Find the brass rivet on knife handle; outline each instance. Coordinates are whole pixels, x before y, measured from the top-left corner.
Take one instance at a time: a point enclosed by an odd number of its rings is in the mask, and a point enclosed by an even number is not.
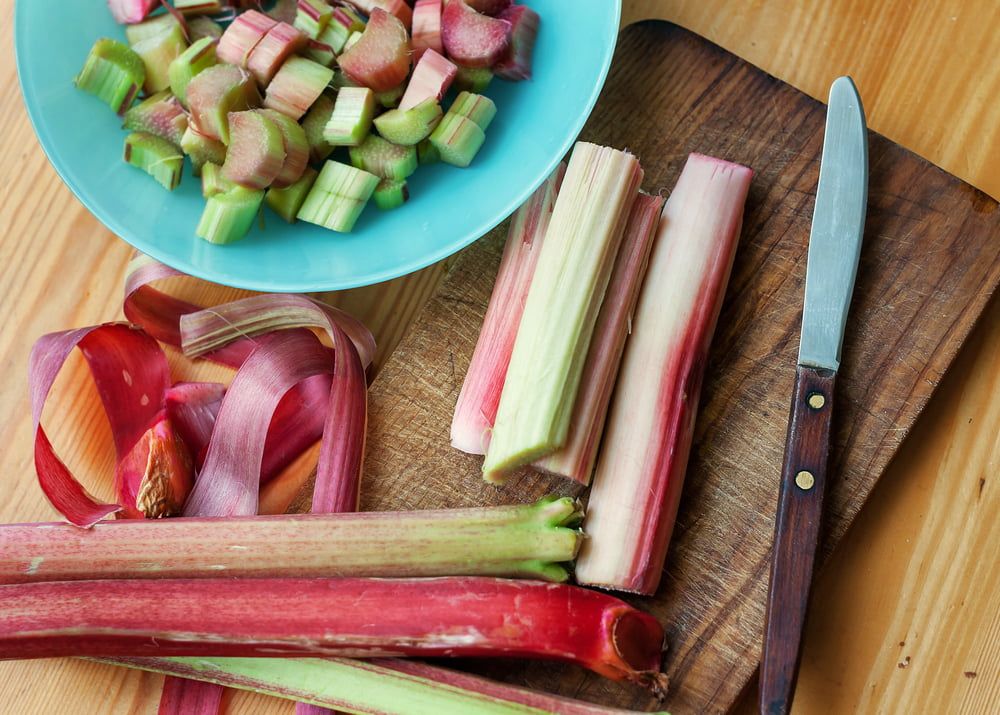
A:
[[[817,410],[821,409],[826,405],[826,400],[823,394],[819,393],[813,393],[808,396],[807,401],[808,404],[812,409]]]
[[[815,478],[812,473],[806,470],[801,470],[796,475],[795,482],[798,487],[803,490],[809,490],[815,485]]]

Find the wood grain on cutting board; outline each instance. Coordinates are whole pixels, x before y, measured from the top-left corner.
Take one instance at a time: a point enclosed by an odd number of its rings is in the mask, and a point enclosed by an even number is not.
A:
[[[858,75],[876,128],[984,189],[1000,185],[999,165],[986,159],[997,156],[997,121],[986,122],[1000,79],[1000,65],[983,61],[995,55],[997,5],[990,0],[909,3],[902,0],[802,4],[794,0],[746,3],[729,0],[626,0],[625,19],[652,12],[678,21],[784,78],[821,97],[828,79],[845,70]],[[942,386],[947,395],[932,400],[923,419],[936,439],[910,440],[857,525],[820,586],[820,606],[812,620],[823,628],[808,635],[802,712],[853,712],[862,701],[873,711],[893,711],[894,702],[881,674],[868,668],[869,654],[884,661],[898,642],[897,575],[907,568],[925,580],[948,579],[967,589],[1000,591],[1000,581],[971,571],[977,560],[966,553],[929,562],[914,546],[930,521],[985,535],[996,521],[969,515],[967,501],[949,498],[972,475],[997,472],[996,431],[977,418],[992,404],[991,395],[972,388],[972,374],[1000,374],[996,341],[980,339],[966,351],[970,358]],[[0,290],[7,312],[0,338],[0,410],[4,448],[0,455],[5,481],[0,516],[5,521],[53,518],[36,485],[31,467],[25,377],[30,342],[41,333],[120,317],[121,277],[131,249],[108,232],[73,198],[42,155],[18,96],[12,44],[13,22],[0,24],[0,46],[7,61],[0,70],[0,88],[10,100],[0,104],[0,171],[16,179],[0,190]],[[13,711],[37,713],[156,713],[160,677],[71,660],[0,663],[0,704]],[[59,419],[51,434],[73,440],[70,458],[97,471],[107,464],[109,439],[83,368],[68,366],[64,384],[83,386],[66,395],[66,407],[83,411],[84,420]],[[419,305],[438,276],[399,280],[342,297],[368,316],[382,346],[390,349],[406,320],[399,312]],[[971,714],[997,708],[984,677],[966,678],[958,655],[951,651],[953,671],[898,669],[887,677],[905,683],[913,697],[935,692],[938,704],[951,693]],[[937,596],[907,584],[910,605],[923,607],[909,627],[922,630],[928,621],[984,635],[969,641],[970,673],[977,663],[1000,662],[988,622],[969,608],[949,607],[944,618],[928,613]],[[291,713],[291,706],[283,701],[240,693],[228,705],[231,713]],[[951,86],[958,101],[929,101],[921,82],[932,76],[936,86]],[[918,641],[928,658],[936,658],[949,639],[939,626],[935,638]],[[978,327],[979,337],[1000,336],[1000,310],[994,308],[990,324]],[[200,296],[207,302],[222,300],[229,292],[217,286]],[[14,0],[0,0],[0,14],[11,19]],[[961,460],[948,458],[953,448],[967,453]],[[804,42],[806,32],[820,43]]]
[[[643,159],[646,190],[670,189],[689,151],[700,151],[755,168],[740,246],[710,356],[694,448],[663,586],[655,599],[631,599],[666,623],[670,640],[666,671],[675,685],[664,706],[677,714],[727,709],[753,673],[757,662],[777,487],[798,341],[806,252],[825,121],[825,106],[692,34],[661,22],[633,25],[623,32],[608,84],[582,138],[611,146],[627,146]],[[825,552],[843,535],[1000,280],[1000,214],[993,200],[882,137],[871,134],[868,222],[838,388],[835,446],[831,465]],[[501,230],[462,253],[454,269],[385,366],[371,393],[370,451],[362,500],[365,509],[423,508],[523,501],[571,487],[557,479],[529,473],[501,490],[481,482],[479,458],[456,452],[447,443],[451,415],[489,298],[503,237]],[[647,696],[571,669],[530,665],[476,667],[517,682],[638,708],[651,705]],[[652,87],[647,76],[664,78]]]

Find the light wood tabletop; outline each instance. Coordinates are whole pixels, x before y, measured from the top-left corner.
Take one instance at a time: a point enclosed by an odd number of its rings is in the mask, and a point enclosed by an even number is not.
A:
[[[795,713],[1000,713],[1000,301],[996,297],[853,527],[819,577],[807,632]],[[871,127],[997,198],[1000,191],[1000,5],[992,0],[856,0],[850,3],[789,0],[626,0],[623,23],[658,16],[685,26],[820,99],[834,77],[848,72],[858,81]],[[1,89],[8,98],[0,107],[0,233],[0,294],[7,316],[0,337],[0,471],[3,475],[0,522],[52,519],[54,515],[34,481],[26,381],[28,352],[42,333],[121,318],[121,283],[131,249],[101,226],[61,183],[36,142],[20,99],[13,59],[13,0],[0,0]],[[67,659],[0,663],[0,711],[31,713],[156,713],[161,677]],[[45,418],[51,436],[70,466],[89,474],[110,474],[113,458],[108,431],[81,359],[73,358],[57,382]],[[383,360],[445,271],[440,264],[401,280],[330,297],[368,321],[379,340]],[[229,713],[288,713],[289,703],[239,692],[226,701]],[[236,292],[191,284],[180,289],[196,299],[215,302]],[[172,354],[179,377],[222,376],[218,368],[188,368]],[[86,483],[99,496],[110,496],[109,480]],[[736,710],[753,712],[752,694]]]

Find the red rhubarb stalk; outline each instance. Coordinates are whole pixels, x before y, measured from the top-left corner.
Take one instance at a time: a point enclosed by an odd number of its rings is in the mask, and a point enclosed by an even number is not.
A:
[[[533,465],[540,470],[572,479],[586,485],[590,480],[632,316],[638,298],[664,201],[662,197],[640,194],[634,202],[608,287],[599,314],[583,370],[580,387],[573,410],[567,442],[563,447]]]
[[[50,582],[1,586],[0,599],[6,616],[0,623],[0,659],[76,656],[276,656],[303,655],[369,657],[382,655],[534,658],[573,662],[614,680],[634,682],[654,689],[662,686],[663,677],[659,672],[664,633],[656,619],[609,595],[563,584],[475,577],[454,577],[433,579],[249,579]],[[211,604],[210,610],[191,607],[198,604]]]
[[[451,443],[456,448],[472,454],[485,454],[494,421],[523,309],[542,243],[566,166],[562,162],[556,170],[517,211],[512,219],[499,270],[481,331],[456,406],[451,431]]]
[[[588,535],[575,571],[578,582],[646,594],[657,591],[675,518],[690,449],[704,367],[738,241],[744,206],[752,174],[750,168],[692,153],[665,207],[626,349],[594,479],[585,526]]]

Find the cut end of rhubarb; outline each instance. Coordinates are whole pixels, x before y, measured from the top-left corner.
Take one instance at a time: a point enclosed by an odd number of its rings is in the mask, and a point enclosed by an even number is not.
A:
[[[146,76],[145,66],[141,57],[130,48],[121,43],[108,39],[99,39],[94,45],[89,54],[83,68],[74,82],[78,88],[95,96],[110,106],[117,114],[122,115],[131,105],[145,82]]]
[[[406,28],[397,17],[377,7],[372,13],[364,32],[358,41],[341,55],[338,61],[340,66],[352,79],[376,92],[383,92],[396,88],[406,80],[410,67],[410,43]]]
[[[250,110],[249,111],[229,113],[228,119],[231,135],[231,139],[223,169],[223,177],[249,189],[263,189],[268,187],[278,175],[285,163],[285,154],[283,136],[277,125],[262,112]]]
[[[293,55],[283,63],[267,88],[264,105],[269,108],[282,112],[297,121],[302,118],[327,87],[333,78],[333,70],[311,60]]]
[[[517,5],[505,9],[498,17],[509,22],[512,28],[510,45],[504,56],[494,67],[494,72],[503,79],[514,81],[530,79],[532,74],[532,63],[533,53],[541,18],[534,10],[524,5]]]
[[[442,42],[448,56],[460,64],[470,67],[489,68],[502,59],[507,51],[511,40],[511,24],[506,20],[481,14],[467,4],[466,0],[451,0],[445,5],[442,15]]]
[[[669,680],[660,670],[665,644],[662,628],[655,618],[646,613],[629,608],[614,616],[612,631],[612,643],[617,655],[625,665],[624,678],[650,689],[660,698],[665,697]]]

